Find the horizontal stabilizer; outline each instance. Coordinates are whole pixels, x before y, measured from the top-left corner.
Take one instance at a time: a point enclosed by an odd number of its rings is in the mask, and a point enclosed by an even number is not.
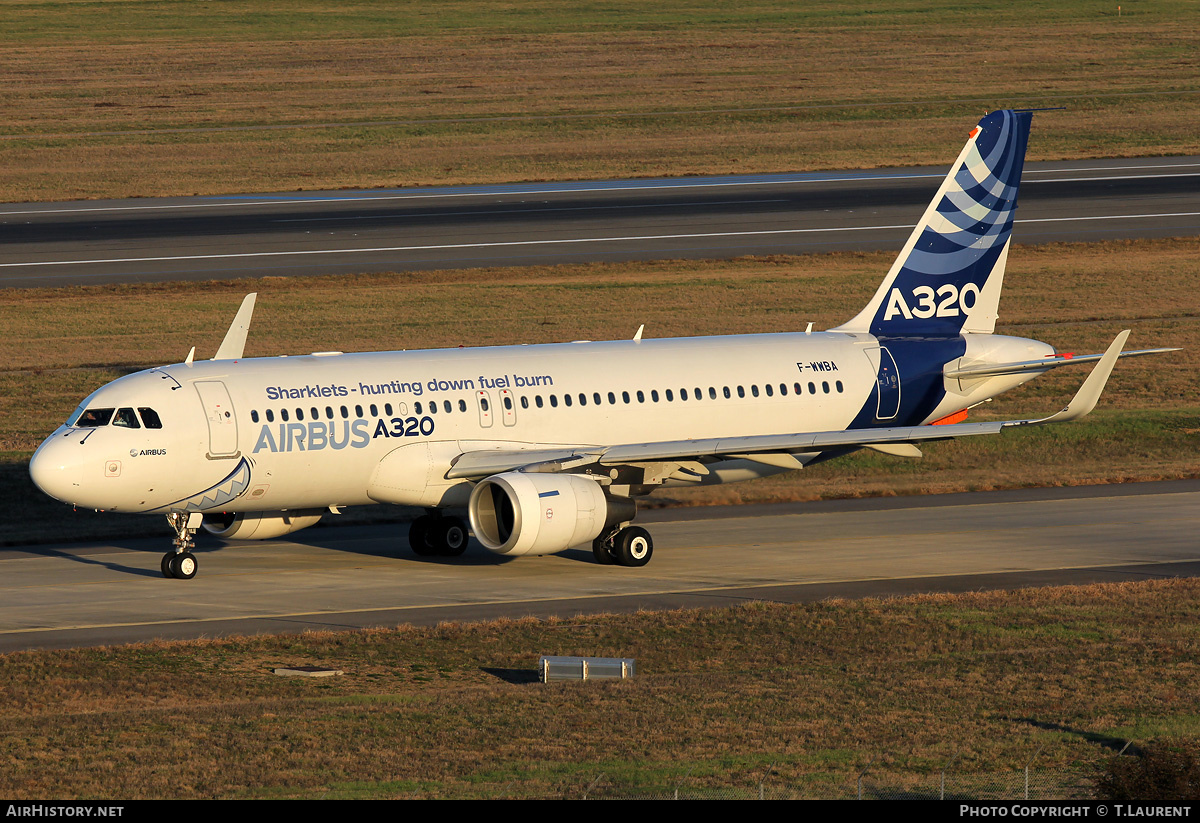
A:
[[[1104,357],[1103,353],[1089,355],[1056,355],[1042,359],[999,364],[981,364],[948,370],[944,373],[945,378],[958,379],[980,378],[1010,374],[1037,373],[1064,366],[1099,361]],[[1121,352],[1121,358],[1173,352],[1181,348],[1156,348],[1150,349]]]

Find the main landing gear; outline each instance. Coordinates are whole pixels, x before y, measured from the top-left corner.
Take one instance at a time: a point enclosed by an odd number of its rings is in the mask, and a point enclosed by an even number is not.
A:
[[[593,554],[596,562],[602,565],[614,564],[629,567],[643,567],[650,561],[653,551],[653,541],[648,531],[638,526],[628,526],[612,533],[598,537],[593,541]]]
[[[197,571],[197,559],[191,551],[194,547],[195,535],[200,527],[203,515],[198,512],[186,513],[172,512],[167,515],[168,524],[177,532],[174,542],[175,550],[165,554],[161,561],[160,568],[164,577],[179,579],[192,579]]]
[[[460,556],[466,549],[469,539],[468,524],[460,517],[426,514],[415,519],[410,526],[409,535],[409,544],[418,556],[427,557],[433,556],[450,557]]]

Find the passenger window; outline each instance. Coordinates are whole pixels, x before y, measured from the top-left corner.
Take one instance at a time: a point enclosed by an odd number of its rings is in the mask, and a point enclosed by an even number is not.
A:
[[[814,382],[808,382],[808,391],[811,395],[816,393],[816,388]]]
[[[520,399],[522,409],[528,409],[529,407],[528,397],[523,395]]]
[[[673,393],[672,389],[665,389],[665,395],[667,402],[673,402]]]
[[[378,416],[378,410],[376,404],[370,404],[370,412],[372,417]]]
[[[326,418],[332,420],[334,416],[333,412],[332,407],[325,407],[325,412]]]
[[[657,390],[651,390],[651,397],[652,401],[656,403],[659,402],[659,396]]]
[[[838,381],[837,380],[835,386],[838,393],[842,393],[843,391],[843,385],[842,381]]]
[[[115,410],[112,408],[101,408],[99,409],[89,409],[83,412],[75,423],[75,427],[92,427],[107,426]]]
[[[681,401],[686,401],[688,398],[688,391],[685,389],[681,389],[679,394]]]
[[[628,391],[622,391],[622,397],[623,401],[626,405],[630,403],[630,396]]]
[[[436,414],[438,409],[436,401],[430,401],[428,405],[428,414]]]
[[[464,399],[460,399],[458,402],[460,412],[466,412],[467,408],[467,405]],[[522,398],[525,403],[525,407],[527,407],[527,401],[523,398]]]
[[[600,393],[594,391],[593,396],[593,400],[595,405],[602,405],[602,399]]]
[[[696,400],[702,400],[702,390],[698,387],[694,387],[694,396]]]
[[[570,394],[564,394],[564,402],[567,407],[571,407],[573,402]]]
[[[418,415],[422,414],[422,405],[420,401],[416,401],[414,404],[414,412]]]
[[[745,391],[744,387],[739,385],[737,388],[737,393],[739,398],[745,398]]]
[[[750,389],[753,397],[759,397],[759,390],[757,385],[752,385]]]
[[[481,410],[485,412],[489,411],[490,406],[488,401],[486,397],[481,397],[480,402]]]
[[[304,412],[302,408],[296,408],[296,418],[299,422],[304,420]]]
[[[252,422],[257,423],[259,422],[259,415],[257,410],[252,410],[251,415]],[[148,423],[146,427],[151,427]]]
[[[289,415],[288,410],[285,408],[280,410],[280,415],[281,419],[284,423],[289,421]]]
[[[827,394],[830,392],[830,387],[828,381],[823,381],[822,384],[823,392]]]
[[[607,395],[609,404],[614,406],[616,402],[616,398],[614,393],[610,391]]]
[[[725,399],[731,399],[731,389],[726,385],[723,389],[723,395]]]
[[[536,395],[535,398],[535,404],[538,409],[543,408],[543,401],[540,395]]]
[[[802,385],[798,382],[794,384],[794,392],[797,396],[802,395]]]
[[[586,394],[581,392],[579,395],[579,406],[586,406],[587,403]]]
[[[363,418],[363,407],[360,405],[355,405],[355,414],[357,418]]]
[[[774,392],[773,391],[773,386],[769,383],[764,386],[767,397],[772,397]]]
[[[451,401],[445,400],[443,403],[443,407],[445,412],[449,413],[453,411],[453,407]]]
[[[506,395],[503,399],[503,403],[506,410],[511,410],[513,407],[511,398]],[[447,411],[449,411],[449,401],[446,401]]]
[[[784,383],[780,383],[780,392],[781,396],[787,396],[787,385]]]
[[[266,413],[266,419],[268,423],[274,422],[274,417],[273,410],[267,408]]]
[[[116,426],[130,428],[140,428],[140,424],[134,411],[132,408],[122,408],[117,411],[113,420],[113,425]]]
[[[348,410],[346,406],[341,406],[340,409],[341,417],[348,420],[349,414]]]
[[[550,406],[557,409],[558,403],[556,395],[549,395]]]
[[[640,404],[645,402],[645,398],[644,394],[642,390],[637,390],[636,395],[637,400]]]
[[[393,415],[393,409],[392,404],[388,403],[384,405],[385,414],[389,417]]]

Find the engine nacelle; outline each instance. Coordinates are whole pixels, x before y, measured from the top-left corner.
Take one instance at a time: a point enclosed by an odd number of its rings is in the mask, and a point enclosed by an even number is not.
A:
[[[222,539],[256,540],[276,538],[316,524],[321,518],[324,510],[297,510],[287,511],[205,514],[202,523],[204,530]]]
[[[492,476],[478,483],[472,493],[468,506],[469,518],[476,537],[486,548],[496,553],[511,556],[553,554],[593,540],[609,526],[632,519],[637,509],[631,499],[606,497],[601,484],[584,475],[522,472],[513,471]]]

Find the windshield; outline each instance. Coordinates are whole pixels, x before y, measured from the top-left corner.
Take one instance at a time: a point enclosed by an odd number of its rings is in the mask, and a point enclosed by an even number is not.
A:
[[[78,427],[97,427],[107,425],[114,414],[115,408],[92,408],[84,411],[79,416],[71,425]]]

